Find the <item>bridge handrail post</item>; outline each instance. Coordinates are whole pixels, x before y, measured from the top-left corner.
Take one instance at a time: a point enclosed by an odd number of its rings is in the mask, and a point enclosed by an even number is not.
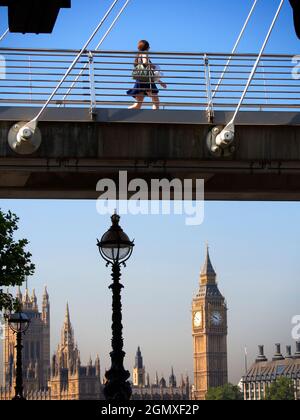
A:
[[[90,88],[90,110],[89,112],[92,120],[94,119],[96,106],[97,106],[96,94],[95,83],[95,76],[94,61],[94,57],[93,53],[90,51],[88,53],[89,76]]]
[[[209,58],[207,54],[204,54],[204,59],[205,79],[206,88],[207,102],[207,107],[206,111],[208,120],[209,123],[213,123],[214,119],[214,111],[213,98],[211,82],[211,75]]]
[[[262,70],[263,74],[264,88],[265,100],[267,106],[269,102],[269,101],[267,85],[266,74],[264,61],[261,61]]]

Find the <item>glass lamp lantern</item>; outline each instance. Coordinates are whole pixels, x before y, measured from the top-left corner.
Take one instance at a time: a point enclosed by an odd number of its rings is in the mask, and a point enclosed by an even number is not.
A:
[[[26,314],[21,312],[17,312],[13,314],[11,314],[8,318],[8,324],[11,330],[16,333],[25,333],[29,327],[30,321],[30,320]]]
[[[99,249],[100,254],[108,263],[115,264],[121,264],[126,262],[130,257],[132,253],[134,245],[134,242],[130,240],[126,233],[122,229],[119,224],[120,216],[115,213],[111,218],[112,222],[112,226],[110,228],[102,237],[101,241],[98,241],[97,245]]]

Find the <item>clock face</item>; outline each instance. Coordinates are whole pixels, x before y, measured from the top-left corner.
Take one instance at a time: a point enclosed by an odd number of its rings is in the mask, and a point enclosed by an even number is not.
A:
[[[211,321],[214,326],[219,326],[221,325],[223,320],[222,316],[220,312],[215,311],[215,312],[212,313],[211,317]]]
[[[202,313],[200,312],[196,312],[194,316],[194,326],[197,328],[201,327],[202,323]]]

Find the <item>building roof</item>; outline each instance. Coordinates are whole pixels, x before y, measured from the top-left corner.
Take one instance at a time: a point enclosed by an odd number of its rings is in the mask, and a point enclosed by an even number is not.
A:
[[[210,297],[224,299],[223,296],[220,291],[217,284],[207,284],[203,285],[200,285],[200,287],[197,297],[202,297],[200,298],[206,297]]]
[[[247,375],[243,378],[243,382],[256,382],[273,381],[280,377],[287,377],[293,379],[300,378],[300,357],[295,358],[289,358],[281,360],[262,362],[258,362],[254,363],[247,373]]]
[[[209,250],[209,246],[207,246],[206,255],[206,257],[204,265],[201,272],[201,276],[216,276],[216,273],[211,262]]]

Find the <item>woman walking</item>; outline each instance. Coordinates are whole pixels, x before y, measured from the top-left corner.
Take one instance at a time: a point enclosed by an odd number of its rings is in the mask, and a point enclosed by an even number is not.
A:
[[[137,76],[135,86],[127,92],[127,95],[134,97],[136,101],[136,103],[128,108],[131,109],[141,109],[146,95],[152,99],[153,106],[153,110],[158,110],[160,106],[159,91],[155,82],[159,83],[162,88],[167,88],[166,84],[160,80],[159,76],[160,72],[157,70],[157,66],[153,65],[149,57],[150,46],[149,42],[145,40],[141,40],[138,44],[138,50],[139,52],[135,60],[135,71],[138,67],[144,74],[148,74],[147,80],[149,76],[149,80],[145,81],[145,75],[140,81]]]

